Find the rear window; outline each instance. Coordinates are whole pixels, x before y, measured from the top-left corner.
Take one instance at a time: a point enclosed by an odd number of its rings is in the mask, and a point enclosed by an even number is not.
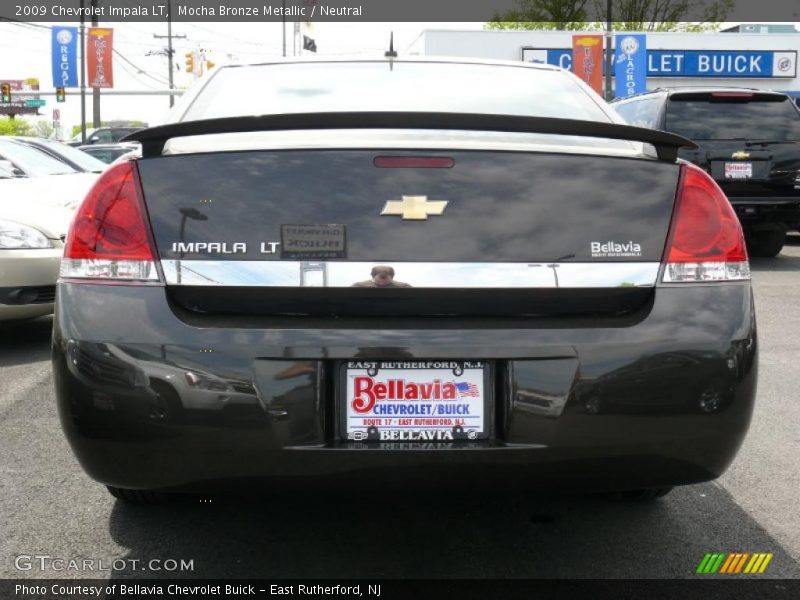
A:
[[[666,117],[666,129],[694,140],[720,140],[735,139],[777,141],[800,141],[800,114],[788,97],[753,94],[738,96],[687,95],[672,96],[667,106]]]
[[[360,111],[448,112],[497,114],[567,118],[607,122],[611,120],[590,95],[566,74],[559,71],[510,66],[450,63],[419,63],[396,61],[392,64],[381,62],[302,63],[221,68],[192,103],[182,120],[194,120],[245,115]]]

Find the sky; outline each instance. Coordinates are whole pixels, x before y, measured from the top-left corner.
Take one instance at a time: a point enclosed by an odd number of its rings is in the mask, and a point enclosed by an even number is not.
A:
[[[282,23],[202,23],[173,23],[173,35],[186,35],[185,39],[174,39],[175,62],[181,64],[174,72],[176,87],[189,86],[194,78],[183,70],[185,52],[201,48],[208,51],[209,58],[218,64],[256,62],[282,57]],[[395,48],[400,54],[407,53],[425,29],[482,29],[483,23],[313,23],[310,28],[303,24],[302,32],[316,40],[317,56],[381,56],[388,47],[390,32],[394,32]],[[167,35],[167,23],[114,23],[114,46],[121,56],[114,54],[114,89],[125,90],[168,89],[168,65],[166,57],[151,54],[166,47],[166,40],[153,38],[154,34]],[[51,67],[51,35],[48,23],[15,23],[1,22],[0,29],[0,80],[38,77],[41,90],[53,91]],[[101,100],[101,119],[106,120],[139,120],[149,123],[158,121],[169,107],[168,96],[104,96]],[[59,108],[64,133],[69,133],[74,125],[80,124],[80,96],[69,91],[65,103],[55,103],[55,96],[44,96],[47,105],[40,109],[41,117],[24,117],[28,120],[52,120],[52,108]],[[292,54],[293,23],[286,23],[287,53]],[[92,103],[90,90],[87,96],[87,121],[91,127]]]

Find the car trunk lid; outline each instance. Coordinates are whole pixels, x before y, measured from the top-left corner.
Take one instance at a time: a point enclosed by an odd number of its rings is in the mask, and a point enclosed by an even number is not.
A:
[[[470,150],[288,149],[186,154],[144,159],[138,162],[145,200],[171,297],[179,306],[200,312],[262,314],[408,314],[421,315],[622,314],[643,307],[652,293],[669,228],[679,171],[678,165],[651,159],[554,152],[513,152]],[[396,279],[411,286],[369,290],[373,267],[390,266]]]

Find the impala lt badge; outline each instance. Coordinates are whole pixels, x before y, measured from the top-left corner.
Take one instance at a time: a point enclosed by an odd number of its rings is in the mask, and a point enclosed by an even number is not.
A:
[[[402,216],[403,220],[427,220],[429,215],[442,215],[449,201],[437,200],[428,200],[426,196],[407,196],[403,195],[401,200],[388,200],[380,214],[383,215]]]

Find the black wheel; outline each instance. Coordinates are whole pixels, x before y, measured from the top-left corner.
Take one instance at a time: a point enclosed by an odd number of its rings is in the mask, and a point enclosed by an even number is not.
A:
[[[639,502],[651,501],[664,496],[670,492],[673,488],[672,486],[661,487],[645,488],[637,490],[629,490],[621,492],[622,499]]]
[[[714,383],[705,388],[701,393],[698,399],[698,407],[701,412],[708,414],[717,412],[722,409],[725,403],[724,387],[718,383]]]
[[[111,495],[128,503],[142,505],[151,505],[162,504],[169,499],[169,495],[164,493],[150,490],[135,490],[110,486],[106,486]]]
[[[589,414],[594,415],[600,414],[603,410],[603,404],[599,395],[593,394],[584,399],[584,407],[585,411]]]
[[[747,250],[752,257],[769,258],[777,256],[781,251],[785,242],[786,234],[783,229],[776,229],[772,230],[766,230],[749,232],[746,236]]]
[[[156,393],[155,397],[151,399],[148,409],[148,416],[151,420],[158,421],[164,421],[179,422],[183,414],[182,405],[177,391],[169,384],[163,381],[151,378],[150,383],[151,387]]]

